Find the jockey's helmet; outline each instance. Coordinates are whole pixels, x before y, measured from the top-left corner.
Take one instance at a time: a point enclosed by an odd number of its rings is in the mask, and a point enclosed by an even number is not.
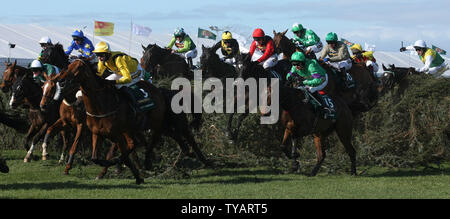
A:
[[[336,33],[332,32],[331,32],[327,34],[326,37],[326,41],[329,42],[334,42],[338,41],[338,37]]]

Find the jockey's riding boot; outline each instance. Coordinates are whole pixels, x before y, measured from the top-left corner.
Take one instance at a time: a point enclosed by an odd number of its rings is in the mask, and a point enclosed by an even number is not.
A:
[[[191,58],[187,58],[188,64],[190,69],[193,70],[194,70],[194,67],[192,58],[190,57]]]
[[[128,102],[133,112],[131,116],[135,118],[137,113],[139,113],[139,107],[138,107],[134,96],[130,88],[124,86],[120,88],[122,94],[124,95]]]

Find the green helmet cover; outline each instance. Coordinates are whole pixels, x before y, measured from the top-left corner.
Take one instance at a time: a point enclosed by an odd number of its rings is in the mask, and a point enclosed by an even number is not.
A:
[[[305,62],[306,58],[304,54],[301,52],[296,52],[292,54],[291,58],[291,62],[295,61],[296,62]]]
[[[326,41],[338,41],[338,38],[336,33],[332,32],[331,32],[327,34],[326,37]]]

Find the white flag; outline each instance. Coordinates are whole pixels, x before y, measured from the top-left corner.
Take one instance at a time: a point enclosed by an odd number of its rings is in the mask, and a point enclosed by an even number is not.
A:
[[[152,31],[149,27],[146,27],[135,24],[133,24],[133,33],[137,35],[144,36],[149,36]]]
[[[365,44],[365,49],[363,50],[368,51],[375,51],[376,46],[374,45],[370,45],[366,43]]]

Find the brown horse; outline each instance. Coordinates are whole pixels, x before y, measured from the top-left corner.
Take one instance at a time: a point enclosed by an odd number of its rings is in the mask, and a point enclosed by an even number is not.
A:
[[[371,72],[364,64],[352,62],[352,67],[349,72],[356,84],[355,88],[349,89],[340,89],[335,91],[336,95],[340,95],[349,106],[352,111],[354,115],[370,110],[374,106],[375,106],[378,100],[378,87],[376,82],[372,76]],[[283,52],[285,59],[290,59],[291,55],[296,51],[297,51],[294,43],[285,36],[287,30],[281,33],[274,32],[274,42],[277,53]],[[335,81],[342,81],[342,79],[338,78],[334,69],[330,66],[320,61],[320,65],[326,69],[329,75],[331,75]]]
[[[202,71],[203,77],[215,77],[220,79],[229,78],[235,78],[237,75],[237,70],[233,65],[223,62],[219,57],[216,52],[211,49],[213,48],[206,47],[202,45],[202,54],[200,58],[200,67]]]
[[[92,161],[97,164],[106,167],[122,162],[131,169],[137,184],[143,183],[143,179],[139,176],[139,171],[129,158],[129,154],[135,149],[135,140],[136,132],[141,131],[137,129],[136,121],[148,121],[141,125],[144,130],[152,128],[153,134],[153,140],[146,152],[146,163],[150,161],[149,156],[153,146],[161,137],[164,119],[166,105],[163,97],[159,90],[151,84],[145,81],[141,81],[136,84],[148,94],[151,94],[156,107],[144,113],[139,113],[133,117],[134,113],[129,104],[114,86],[108,83],[96,75],[94,69],[96,67],[82,60],[76,60],[68,66],[68,69],[59,74],[58,81],[65,80],[70,84],[74,83],[79,83],[83,96],[83,100],[87,114],[86,123],[89,129],[92,133]],[[117,145],[122,155],[119,159],[105,160],[99,160],[97,153],[97,145],[100,145],[103,137],[107,138]]]
[[[281,118],[281,122],[286,128],[283,140],[282,145],[286,145],[287,140],[291,134],[294,139],[300,139],[308,135],[312,135],[314,138],[314,142],[317,153],[317,162],[310,176],[316,175],[320,167],[326,156],[327,138],[334,130],[336,132],[347,153],[350,157],[351,163],[351,174],[356,176],[356,152],[351,142],[352,136],[352,125],[353,117],[351,111],[342,99],[338,97],[333,98],[336,106],[337,114],[337,118],[335,122],[328,119],[323,119],[316,114],[312,105],[307,101],[303,101],[307,98],[304,92],[298,89],[282,86],[280,86],[279,95],[279,102],[280,106],[283,110]],[[295,142],[292,149],[291,156],[287,155],[293,158],[293,168],[298,170],[298,163],[295,159],[299,156],[295,153]],[[270,94],[272,88],[268,88],[268,104],[271,104]]]
[[[40,110],[39,103],[42,97],[42,90],[40,86],[36,83],[34,81],[31,74],[24,74],[15,81],[12,87],[12,95],[10,105],[13,109],[21,105],[25,105],[29,107],[29,111],[28,116],[31,125],[27,133],[25,143],[25,148],[28,152],[25,158],[24,157],[24,162],[29,162],[30,160],[36,144],[43,136],[49,126],[53,124],[59,117],[59,113],[56,113],[60,102],[56,102],[49,107],[48,111],[44,112]],[[47,147],[43,147],[42,155],[42,159],[46,161],[48,154],[46,148]],[[31,147],[29,145],[31,139]]]
[[[397,67],[394,65],[389,65],[389,68],[386,68],[383,63],[382,65],[384,72],[381,78],[382,85],[381,86],[380,91],[380,95],[384,95],[388,92],[393,90],[396,85],[398,85],[398,88],[396,94],[395,92],[395,97],[399,98],[409,86],[409,81],[407,76],[411,74],[421,74],[417,72],[416,72],[414,68],[412,67],[406,68],[408,67]]]
[[[44,139],[43,148],[47,144],[50,136],[56,131],[60,130],[66,137],[63,146],[61,156],[59,162],[60,163],[64,162],[66,147],[67,149],[67,133],[71,131],[74,127],[76,131],[75,137],[69,152],[69,155],[64,172],[65,175],[68,175],[73,163],[75,153],[80,140],[83,133],[90,134],[89,130],[86,129],[86,116],[83,102],[79,103],[78,104],[75,95],[79,88],[76,84],[67,84],[67,86],[71,86],[71,88],[65,88],[63,94],[58,94],[57,90],[62,90],[57,82],[58,76],[56,75],[52,77],[46,76],[46,81],[43,86],[43,95],[40,104],[41,110],[44,112],[54,99],[58,99],[57,95],[62,95],[63,99],[60,105],[59,111],[60,117],[53,125],[48,128]],[[102,171],[98,174],[97,179],[102,179],[107,172],[108,167],[104,167]],[[107,156],[107,160],[111,159],[116,146],[113,144],[110,149]],[[132,155],[136,162],[138,159],[136,154],[133,150]]]
[[[176,54],[171,53],[171,50],[166,49],[162,48],[155,44],[150,44],[146,47],[142,46],[144,50],[143,55],[140,62],[143,69],[148,72],[152,73],[153,77],[156,77],[156,79],[164,77],[179,76],[183,76],[192,80],[193,76],[193,72],[189,69],[189,65],[186,63],[185,59],[180,56]]]
[[[14,63],[11,63],[5,62],[6,69],[3,73],[3,79],[1,84],[0,85],[0,89],[5,93],[9,92],[13,84],[16,80],[17,78],[22,76],[25,74],[32,74],[30,70],[24,67],[17,65],[17,61],[14,61]]]

